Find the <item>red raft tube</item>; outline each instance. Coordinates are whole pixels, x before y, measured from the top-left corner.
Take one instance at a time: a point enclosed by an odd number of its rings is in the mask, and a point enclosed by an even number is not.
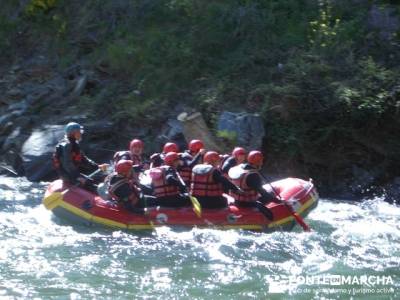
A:
[[[297,224],[287,206],[280,204],[271,203],[266,206],[273,212],[274,220],[270,221],[255,208],[241,208],[231,205],[223,209],[202,209],[201,216],[197,216],[192,207],[178,208],[170,208],[162,207],[146,208],[147,212],[143,215],[132,213],[111,203],[97,195],[75,186],[69,187],[63,186],[62,180],[57,180],[48,185],[43,202],[44,206],[60,218],[75,224],[94,225],[99,225],[118,229],[137,230],[153,229],[160,226],[183,227],[207,227],[225,229],[243,229],[270,232],[276,230],[290,230]],[[319,197],[315,187],[311,180],[307,181],[295,178],[287,178],[271,183],[275,192],[279,194],[281,198],[291,204],[295,212],[304,217],[317,206]],[[263,187],[267,190],[271,190],[271,185],[267,184]]]

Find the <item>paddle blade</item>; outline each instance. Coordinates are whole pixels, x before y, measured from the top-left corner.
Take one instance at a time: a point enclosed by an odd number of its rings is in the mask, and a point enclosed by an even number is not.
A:
[[[63,194],[59,192],[55,192],[50,195],[46,197],[43,199],[43,203],[46,208],[46,209],[51,210],[55,208],[63,198]]]
[[[296,212],[292,212],[294,213],[292,214],[296,221],[303,229],[303,230],[308,232],[311,231],[311,228],[304,222],[303,218],[299,216]]]
[[[202,218],[201,217],[202,210],[201,205],[198,200],[198,199],[192,196],[190,196],[190,199],[192,203],[193,209],[198,218]]]

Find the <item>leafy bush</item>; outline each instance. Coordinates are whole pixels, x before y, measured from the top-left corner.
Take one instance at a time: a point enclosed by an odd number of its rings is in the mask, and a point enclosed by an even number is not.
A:
[[[30,0],[26,6],[25,10],[27,14],[31,16],[35,16],[39,14],[47,13],[52,9],[56,7],[57,3],[58,0]]]

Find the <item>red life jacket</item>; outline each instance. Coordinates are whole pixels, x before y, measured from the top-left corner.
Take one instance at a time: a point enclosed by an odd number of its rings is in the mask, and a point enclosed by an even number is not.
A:
[[[214,181],[213,177],[213,173],[215,169],[213,166],[205,164],[199,164],[193,168],[190,191],[193,196],[220,197],[224,192],[222,184]]]
[[[73,152],[71,153],[72,157],[72,161],[77,165],[79,165],[80,164],[82,160],[82,156],[80,151],[78,152]]]
[[[190,185],[192,174],[192,168],[188,166],[184,165],[184,166],[179,167],[178,172],[185,184],[189,187]],[[185,152],[180,154],[183,158],[183,156],[188,159],[191,160],[193,159],[192,155],[187,152]]]
[[[241,188],[245,192],[242,194],[237,193],[231,190],[229,193],[236,201],[252,202],[257,200],[261,195],[255,190],[249,187],[246,183],[248,175],[253,173],[257,173],[257,170],[252,169],[248,170],[244,169],[245,164],[241,164],[230,169],[229,176],[234,184]]]
[[[133,160],[133,165],[141,165],[142,163],[141,157],[138,155],[134,154],[130,154],[131,158],[132,162]]]
[[[117,173],[113,173],[108,179],[109,184],[108,191],[109,195],[111,196],[113,200],[120,202],[122,202],[122,198],[121,200],[115,193],[120,187],[127,184],[131,188],[132,192],[129,197],[128,200],[134,204],[136,204],[139,200],[140,196],[140,192],[136,185],[135,186],[134,182],[123,176],[117,174]]]
[[[166,173],[169,168],[172,168],[169,166],[159,166],[161,167],[157,167],[150,170],[150,176],[152,180],[152,185],[155,198],[156,197],[160,197],[175,196],[179,195],[179,190],[177,186],[168,184],[166,180]]]

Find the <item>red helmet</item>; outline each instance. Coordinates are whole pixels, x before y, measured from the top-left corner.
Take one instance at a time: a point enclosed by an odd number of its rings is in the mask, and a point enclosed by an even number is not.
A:
[[[138,139],[133,139],[130,143],[129,149],[131,149],[135,147],[143,148],[144,146],[144,145],[143,141],[142,141]]]
[[[200,149],[204,148],[204,145],[202,141],[200,140],[191,140],[189,144],[189,148],[190,152],[195,152],[195,153],[199,151]]]
[[[203,157],[204,162],[211,163],[213,163],[217,161],[220,161],[220,156],[217,152],[213,151],[209,151],[205,153],[204,158]]]
[[[115,171],[120,174],[127,174],[131,170],[133,165],[133,161],[129,160],[120,160],[115,166]]]
[[[262,165],[263,161],[263,154],[259,151],[251,151],[248,155],[247,160],[250,164],[260,166],[258,165]]]
[[[172,152],[179,152],[179,150],[178,146],[174,143],[169,142],[165,144],[163,148],[163,152],[165,153]]]
[[[168,165],[172,165],[173,163],[179,159],[179,157],[177,153],[175,152],[169,152],[165,155],[164,159],[164,163]]]
[[[244,148],[240,147],[235,147],[232,152],[232,156],[236,158],[241,155],[245,155],[246,154],[246,150]]]

